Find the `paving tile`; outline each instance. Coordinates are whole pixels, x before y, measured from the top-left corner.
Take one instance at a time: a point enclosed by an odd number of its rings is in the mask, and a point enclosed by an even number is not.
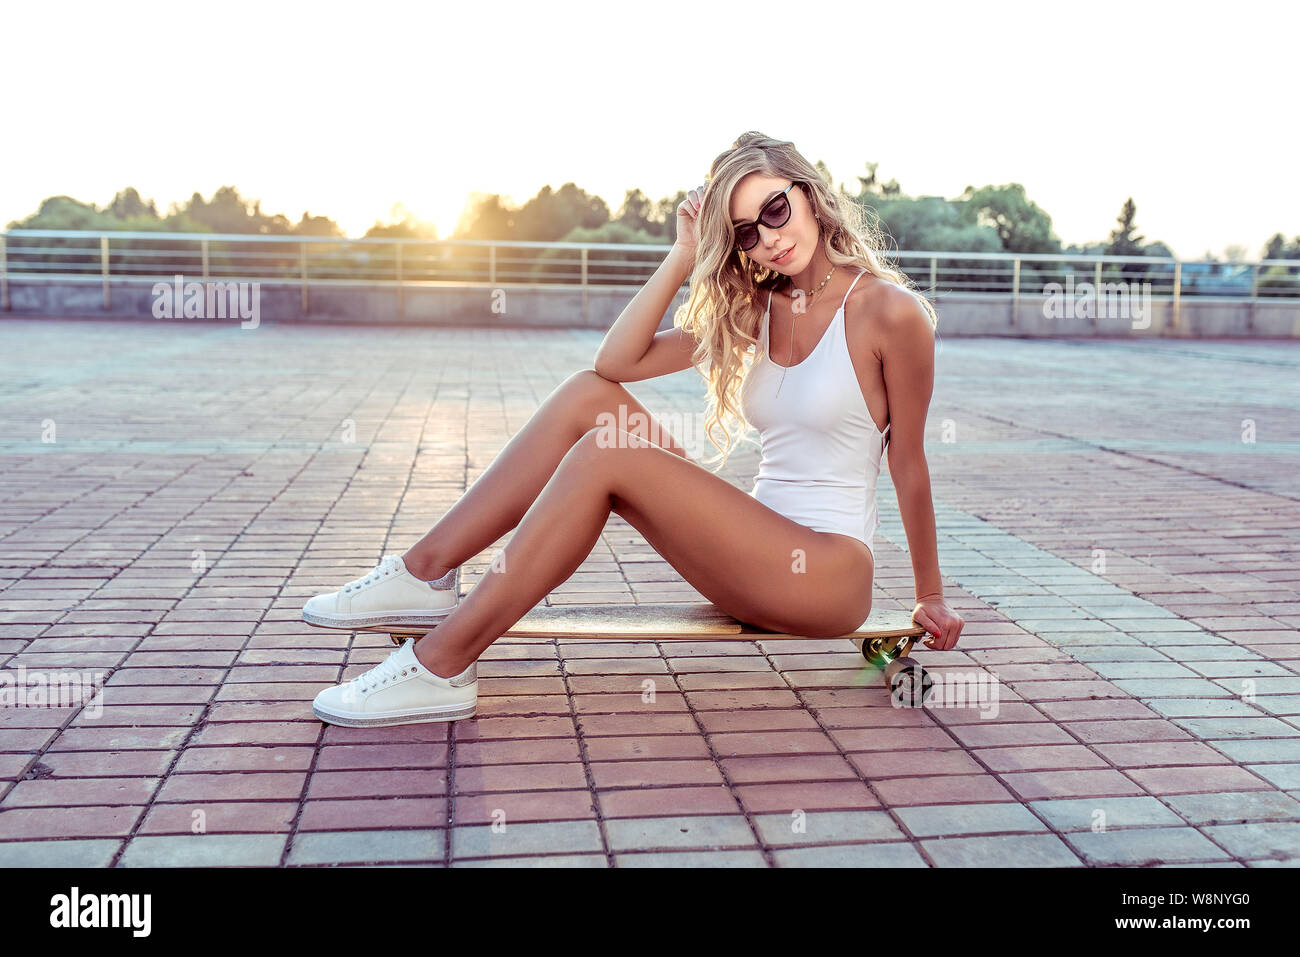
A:
[[[703,852],[680,851],[676,852],[631,852],[615,853],[615,866],[622,868],[649,867],[654,868],[703,868],[726,867],[749,868],[768,866],[762,854],[759,850],[712,850]]]
[[[606,819],[661,816],[702,815],[730,815],[741,811],[740,804],[725,785],[708,786],[635,788],[600,791],[598,797],[602,816]]]
[[[1164,799],[1171,807],[1194,825],[1208,825],[1242,823],[1264,820],[1300,820],[1300,800],[1280,792],[1249,791],[1206,794],[1190,794],[1170,795]]]
[[[992,833],[1041,832],[1048,829],[1025,805],[1009,802],[994,803],[976,803],[961,805],[918,806],[899,808],[896,812],[912,836],[921,838]]]
[[[94,868],[104,868],[109,866],[124,842],[120,840],[34,840],[30,841],[0,841],[0,867],[13,868],[25,867]]]
[[[200,831],[206,834],[259,832],[288,833],[298,812],[297,802],[243,802],[229,801],[200,804],[155,804],[148,811],[138,830],[138,835],[177,834],[187,835]]]
[[[1229,857],[1194,828],[1186,827],[1135,828],[1114,830],[1068,832],[1062,836],[1089,865],[1145,866],[1156,863],[1199,862]]]
[[[879,807],[880,803],[867,785],[856,781],[817,782],[812,784],[800,782],[769,784],[738,785],[734,789],[745,810],[752,814],[767,812],[786,812],[798,808],[807,811],[865,809]]]
[[[1260,859],[1265,858],[1280,860],[1300,858],[1300,821],[1290,820],[1217,825],[1202,827],[1203,832],[1214,841],[1224,846],[1232,854],[1240,858]]]
[[[850,868],[922,868],[930,866],[910,842],[891,842],[887,843],[866,843],[780,849],[773,851],[772,856],[777,867]]]
[[[1268,790],[1270,786],[1244,768],[1230,765],[1224,766],[1212,766],[1153,768],[1130,768],[1126,770],[1127,775],[1150,792],[1159,795],[1166,795],[1241,790]]]
[[[506,857],[463,859],[454,859],[449,866],[455,868],[467,867],[488,868],[606,868],[610,865],[604,855],[590,854],[551,854],[523,857]],[[724,864],[709,866],[726,866]]]
[[[0,842],[18,840],[80,838],[126,837],[144,811],[144,806],[107,806],[103,807],[20,807],[0,810]]]
[[[1013,799],[1014,795],[994,776],[987,774],[964,774],[943,776],[896,778],[873,782],[873,786],[886,806],[895,808],[905,806],[925,805],[939,803],[967,803],[994,802]]]
[[[1300,729],[1283,721],[1261,715],[1249,717],[1213,718],[1177,718],[1171,719],[1180,727],[1202,739],[1243,738],[1259,738],[1300,737]]]
[[[748,823],[742,815],[695,815],[658,818],[623,818],[606,820],[605,827],[611,849],[615,852],[688,848],[692,849],[739,848],[757,846],[757,842]]]
[[[1185,823],[1179,816],[1154,797],[1138,796],[1134,797],[1102,797],[1075,799],[1061,798],[1029,801],[1026,806],[1046,820],[1053,830],[1060,832],[1083,830],[1104,830],[1124,828],[1171,826]]]
[[[1001,778],[1017,797],[1025,801],[1054,797],[1058,798],[1092,796],[1122,796],[1140,794],[1142,788],[1118,771],[1107,769],[1091,769],[1087,770],[1051,770],[1003,773]]]
[[[291,865],[330,865],[346,863],[365,864],[391,862],[395,863],[441,861],[445,860],[446,831],[439,829],[393,829],[302,833],[294,836],[287,863]]]
[[[279,864],[286,839],[284,834],[210,834],[158,836],[135,836],[130,840],[122,857],[122,867],[222,867],[226,866],[259,867],[271,867]]]
[[[1300,789],[1300,763],[1283,763],[1281,764],[1254,764],[1246,765],[1245,769],[1282,789]]]
[[[884,810],[811,812],[798,809],[790,814],[768,814],[756,815],[753,820],[763,842],[770,847],[795,846],[838,843],[875,842],[904,839],[905,835]]]
[[[452,829],[451,838],[452,855],[453,859],[513,856],[536,854],[578,852],[603,852],[604,848],[596,821],[572,821],[537,823],[507,823],[501,825],[479,825],[457,826]]]
[[[1081,866],[1081,860],[1058,835],[1025,835],[952,837],[923,840],[919,842],[920,846],[939,867],[1064,867]]]

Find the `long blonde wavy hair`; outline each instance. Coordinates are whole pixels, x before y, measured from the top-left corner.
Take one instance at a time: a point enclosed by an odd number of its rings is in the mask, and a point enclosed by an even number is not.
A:
[[[705,194],[696,221],[698,240],[688,299],[674,312],[673,325],[691,334],[699,342],[691,361],[706,379],[709,393],[705,433],[721,454],[715,472],[723,467],[735,443],[751,429],[740,407],[739,395],[748,369],[744,358],[752,345],[755,357],[765,310],[763,293],[785,281],[785,275],[756,263],[737,248],[729,211],[732,192],[740,180],[754,171],[799,182],[821,224],[821,246],[833,264],[863,267],[876,277],[895,284],[917,296],[937,329],[937,315],[932,304],[888,257],[884,235],[873,212],[828,184],[822,174],[798,152],[793,143],[752,131],[743,134],[711,163]],[[715,440],[714,430],[721,426],[726,445]],[[707,372],[699,368],[707,361]]]

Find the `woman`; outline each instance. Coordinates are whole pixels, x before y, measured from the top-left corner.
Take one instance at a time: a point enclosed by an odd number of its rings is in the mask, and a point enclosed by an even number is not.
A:
[[[942,651],[955,645],[964,622],[943,600],[923,431],[933,383],[934,310],[903,274],[882,264],[873,251],[880,237],[863,223],[863,210],[832,191],[817,170],[787,142],[748,132],[713,162],[707,187],[692,190],[677,211],[677,238],[669,255],[608,331],[589,370],[578,371],[554,391],[484,473],[430,532],[401,556],[389,555],[366,576],[307,602],[302,617],[315,625],[352,629],[398,624],[438,626],[358,678],[319,693],[313,712],[328,723],[363,726],[454,720],[476,712],[478,655],[582,565],[613,512],[625,519],[704,597],[737,619],[771,630],[817,637],[845,635],[869,615],[874,569],[875,485],[885,444],[912,560],[917,597],[913,618],[931,634],[925,644]],[[726,459],[734,439],[724,424],[725,447],[712,438],[715,425],[741,416],[760,431],[763,463],[749,495],[694,461],[621,384],[685,370],[707,366],[710,439]],[[459,601],[459,566],[514,528],[512,539],[474,589]],[[676,313],[674,329],[655,334],[663,313],[688,275],[692,296]],[[629,431],[597,426],[598,419],[642,425]]]

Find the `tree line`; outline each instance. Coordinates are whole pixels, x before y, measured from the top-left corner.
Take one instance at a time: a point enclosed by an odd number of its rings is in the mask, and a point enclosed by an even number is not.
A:
[[[895,250],[940,250],[950,252],[995,252],[1172,257],[1166,243],[1148,240],[1138,232],[1135,200],[1126,198],[1106,239],[1065,246],[1053,230],[1051,216],[1028,197],[1022,184],[968,186],[957,198],[906,195],[895,178],[884,184],[878,179],[876,163],[869,163],[852,188],[841,182],[837,190],[871,209]],[[655,200],[638,189],[627,190],[620,208],[612,213],[605,201],[570,182],[553,191],[549,184],[520,206],[510,205],[500,194],[472,194],[448,239],[656,244],[672,242],[676,208],[686,197],[686,190]],[[297,222],[284,215],[264,213],[260,200],[244,198],[235,186],[221,186],[208,200],[196,191],[187,202],[170,204],[165,215],[131,186],[119,191],[104,208],[65,196],[48,197],[31,216],[9,223],[10,229],[116,230],[344,237],[344,232],[332,218],[305,212]],[[440,238],[435,227],[403,211],[388,222],[377,221],[365,234],[366,238]],[[1261,259],[1300,259],[1300,234],[1288,240],[1278,232],[1259,248]],[[1247,259],[1246,248],[1228,247],[1227,259]],[[828,182],[834,182],[823,162],[817,166]]]

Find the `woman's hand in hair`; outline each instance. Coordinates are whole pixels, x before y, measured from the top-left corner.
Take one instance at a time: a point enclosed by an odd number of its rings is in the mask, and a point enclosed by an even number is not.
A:
[[[706,186],[702,185],[688,191],[686,200],[679,204],[676,213],[676,236],[675,245],[694,253],[698,242],[697,218],[703,199]]]

